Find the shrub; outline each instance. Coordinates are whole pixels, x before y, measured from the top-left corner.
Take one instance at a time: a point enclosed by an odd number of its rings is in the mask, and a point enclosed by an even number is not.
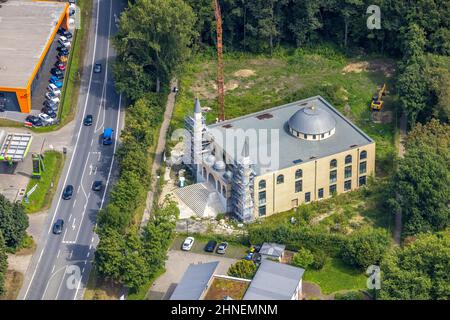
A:
[[[386,230],[380,229],[372,229],[364,228],[353,233],[342,249],[341,256],[344,262],[350,265],[362,268],[365,268],[373,264],[379,264],[389,245],[389,235]]]
[[[307,249],[301,248],[298,252],[294,254],[292,262],[292,264],[298,267],[305,268],[305,269],[309,267],[314,261],[314,257],[312,253]]]
[[[235,263],[235,264],[231,265],[228,271],[228,275],[230,276],[247,279],[252,279],[254,276],[257,270],[257,268],[253,261],[247,260],[240,260]]]
[[[316,251],[313,253],[314,259],[311,265],[312,268],[316,270],[321,270],[326,263],[328,259],[328,257],[324,251],[320,250],[318,251]]]
[[[336,293],[334,297],[335,300],[362,300],[364,299],[364,295],[362,292],[358,291],[347,291],[349,292],[340,293]]]

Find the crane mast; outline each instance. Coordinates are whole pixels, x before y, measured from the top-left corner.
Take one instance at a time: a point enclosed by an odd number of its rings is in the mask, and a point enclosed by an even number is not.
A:
[[[213,0],[214,6],[216,23],[217,45],[217,57],[218,61],[217,70],[217,83],[218,93],[219,115],[219,121],[225,121],[224,108],[224,71],[223,62],[222,31],[222,21],[221,12],[218,0]]]

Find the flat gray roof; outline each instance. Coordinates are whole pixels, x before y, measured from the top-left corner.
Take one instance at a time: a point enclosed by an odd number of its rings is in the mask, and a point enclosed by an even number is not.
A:
[[[57,24],[67,4],[66,2],[42,2],[20,1],[9,0],[8,2],[1,4],[0,13],[0,87],[13,88],[25,88],[48,43]]]
[[[213,262],[197,264],[191,264],[186,271],[183,276],[180,282],[176,287],[169,300],[199,300],[207,285],[209,281],[213,275],[219,263],[217,260]]]
[[[25,158],[31,144],[32,140],[32,135],[28,133],[7,133],[0,129],[0,160],[6,159],[10,159],[14,162],[21,161]]]
[[[294,294],[303,275],[305,270],[297,267],[268,260],[263,259],[252,281],[243,298],[243,300],[290,300]]]
[[[217,143],[221,144],[227,154],[234,159],[240,160],[244,139],[241,144],[237,143],[226,143],[226,131],[235,129],[247,131],[245,135],[250,135],[250,157],[257,175],[293,166],[297,163],[310,161],[373,143],[373,140],[360,129],[346,118],[321,96],[317,96],[268,109],[237,118],[214,124],[207,127]],[[304,140],[293,136],[288,130],[287,122],[299,109],[312,106],[332,115],[336,122],[335,134],[323,140],[317,141]],[[263,165],[258,158],[258,152],[265,154],[270,151],[274,143],[278,144],[279,155],[270,155],[279,162],[276,168]],[[254,129],[259,143],[252,143],[252,135],[247,133],[249,129]],[[278,131],[280,138],[276,141],[271,141],[271,129]],[[267,136],[261,135],[265,130]],[[219,143],[222,139],[224,143]]]

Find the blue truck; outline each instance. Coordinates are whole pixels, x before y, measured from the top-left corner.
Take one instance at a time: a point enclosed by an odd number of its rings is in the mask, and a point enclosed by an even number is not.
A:
[[[114,130],[111,128],[105,128],[103,132],[103,137],[102,142],[103,140],[103,145],[111,145],[113,140],[113,134]]]

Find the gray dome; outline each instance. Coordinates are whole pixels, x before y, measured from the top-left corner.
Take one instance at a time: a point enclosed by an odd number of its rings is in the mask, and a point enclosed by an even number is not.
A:
[[[312,106],[313,107],[305,107],[299,110],[290,118],[288,122],[290,129],[294,130],[299,133],[316,135],[328,132],[335,128],[336,122],[334,118],[326,111],[316,107]]]

